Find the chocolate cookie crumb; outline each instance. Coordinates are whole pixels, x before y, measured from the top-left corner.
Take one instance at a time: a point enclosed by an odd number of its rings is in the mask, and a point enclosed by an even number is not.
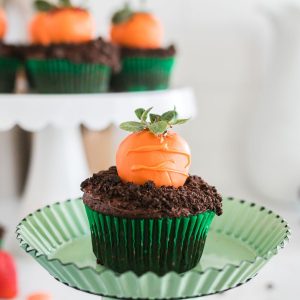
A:
[[[111,43],[106,41],[100,38],[94,40],[82,43],[66,43],[52,44],[48,46],[39,45],[35,45],[27,46],[20,47],[20,51],[23,52],[24,59],[66,59],[71,61],[75,63],[94,63],[103,64],[111,67],[114,71],[118,71],[120,68],[120,57],[119,48]]]
[[[216,188],[209,185],[198,176],[189,176],[182,187],[176,188],[169,186],[156,187],[153,182],[149,181],[142,185],[122,182],[117,173],[116,167],[112,167],[107,170],[101,171],[85,181],[81,184],[81,188],[84,193],[83,198],[84,203],[92,209],[99,212],[116,216],[135,218],[152,218],[175,217],[195,215],[204,212],[208,210],[215,211],[218,216],[222,214],[222,197],[217,193]]]
[[[175,56],[176,52],[175,46],[173,45],[170,46],[166,48],[143,49],[137,48],[131,48],[121,47],[120,49],[122,58],[127,57],[158,57],[165,58]]]

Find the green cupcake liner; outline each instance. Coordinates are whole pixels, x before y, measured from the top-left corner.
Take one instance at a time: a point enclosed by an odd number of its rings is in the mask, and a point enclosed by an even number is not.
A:
[[[132,219],[105,215],[95,211],[85,205],[91,231],[93,251],[96,256],[99,263],[119,273],[123,273],[130,270],[135,272],[138,275],[151,271],[159,275],[172,271],[181,273],[193,268],[197,265],[202,255],[208,230],[215,215],[215,213],[211,211],[188,217],[149,219]]]
[[[26,71],[30,80],[30,85],[34,87],[38,93],[94,93],[105,92],[108,90],[111,71],[109,66],[98,64],[75,63],[62,59],[50,59],[46,60],[30,59],[26,62]]]
[[[14,91],[17,71],[20,65],[20,61],[17,58],[0,57],[0,93],[11,93]]]
[[[116,91],[137,91],[156,90],[160,90],[167,89],[169,86],[170,78],[173,68],[175,61],[175,57],[160,58],[156,57],[127,57],[122,59],[122,67],[120,72],[112,76],[111,85],[112,89]]]

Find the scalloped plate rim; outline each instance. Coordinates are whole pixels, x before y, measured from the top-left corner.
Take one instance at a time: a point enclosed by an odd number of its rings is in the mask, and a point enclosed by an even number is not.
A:
[[[272,210],[268,210],[269,214],[274,214],[276,217],[279,216],[280,221],[285,224],[286,231],[285,236],[281,242],[277,246],[270,250],[262,256],[256,256],[254,260],[241,260],[239,264],[235,264],[229,263],[225,264],[222,268],[209,267],[202,271],[198,271],[193,269],[184,273],[179,274],[173,271],[161,276],[158,275],[152,272],[147,272],[139,276],[132,271],[128,271],[120,274],[113,271],[109,269],[104,267],[104,269],[98,272],[93,268],[89,266],[83,267],[78,266],[72,262],[68,263],[64,263],[59,259],[55,258],[51,259],[45,254],[39,254],[37,250],[33,248],[22,239],[20,231],[21,231],[22,222],[26,222],[29,217],[40,212],[45,209],[55,205],[61,205],[73,201],[82,201],[81,197],[78,198],[65,200],[65,201],[53,203],[52,205],[47,205],[42,208],[38,209],[32,213],[28,214],[25,218],[23,218],[16,228],[16,239],[20,242],[20,247],[24,249],[24,251],[32,256],[39,258],[43,257],[49,262],[56,262],[60,264],[64,267],[72,266],[81,271],[88,269],[94,273],[98,276],[104,273],[109,272],[113,274],[118,277],[126,276],[128,274],[133,274],[136,278],[140,279],[148,274],[152,274],[157,277],[162,278],[168,276],[172,273],[179,277],[184,277],[187,273],[192,272],[200,275],[204,275],[205,273],[213,271],[220,272],[229,267],[234,268],[239,268],[245,263],[250,265],[255,264],[258,260],[262,259],[267,261],[270,255],[276,255],[280,249],[283,249],[289,241],[289,237],[291,234],[291,230],[286,220],[279,215],[274,213]],[[243,205],[248,203],[252,209],[256,206],[261,210],[261,209],[265,210],[267,207],[258,205],[256,203],[234,198],[235,197],[223,197],[223,200],[234,201],[238,202]],[[29,250],[27,249],[32,248]]]

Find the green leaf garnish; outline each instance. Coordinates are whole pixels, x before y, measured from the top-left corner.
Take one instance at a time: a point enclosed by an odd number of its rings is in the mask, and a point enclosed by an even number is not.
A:
[[[174,110],[165,112],[166,113],[162,114],[161,119],[166,121],[172,124],[174,124],[176,122],[178,115],[174,107]]]
[[[156,135],[159,135],[165,133],[169,125],[168,122],[164,121],[159,121],[154,123],[153,123],[148,126],[148,129],[153,133]]]
[[[47,12],[52,10],[57,9],[57,6],[48,2],[44,0],[36,0],[34,3],[34,5],[36,9],[36,10],[44,12]]]
[[[142,122],[146,122],[146,121],[148,117],[149,112],[154,108],[152,107],[149,108],[143,112],[142,117],[141,115],[141,120]]]
[[[178,119],[178,114],[175,107],[172,111],[168,111],[162,114],[162,115],[150,113],[153,108],[151,107],[147,109],[141,108],[135,109],[135,113],[137,117],[140,121],[139,122],[135,121],[125,122],[120,125],[121,129],[131,132],[136,132],[144,130],[148,130],[155,135],[159,135],[167,133],[168,129],[172,128],[174,125],[178,125],[186,123],[190,119]]]
[[[120,124],[120,128],[126,131],[133,132],[142,131],[145,127],[144,125],[139,122],[131,121],[127,122],[125,122]]]
[[[74,7],[71,0],[57,0],[57,5],[56,5],[52,3],[47,0],[35,0],[34,3],[36,10],[44,12],[48,12],[56,9],[63,8]]]
[[[59,0],[59,2],[60,6],[67,7],[71,7],[72,5],[70,0]]]
[[[188,119],[179,119],[173,124],[176,125],[180,125],[185,123],[190,120]]]
[[[161,120],[161,116],[156,114],[150,114],[150,122],[152,123],[157,122]]]
[[[124,8],[118,11],[113,15],[112,19],[112,23],[114,24],[118,24],[126,22],[132,17],[134,13],[131,9],[128,3],[125,3],[125,4]]]
[[[145,109],[141,108],[139,108],[135,110],[135,113],[138,119],[141,120],[141,118],[143,114],[145,111]]]

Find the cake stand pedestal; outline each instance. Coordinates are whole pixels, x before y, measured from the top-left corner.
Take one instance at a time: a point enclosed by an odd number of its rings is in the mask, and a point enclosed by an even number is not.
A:
[[[92,130],[103,130],[111,124],[118,126],[121,122],[133,119],[133,111],[138,107],[154,107],[157,113],[172,109],[175,105],[180,113],[180,117],[185,118],[194,117],[196,112],[196,103],[193,90],[189,88],[180,88],[161,91],[126,93],[80,94],[63,94],[51,95],[29,94],[0,94],[0,131],[6,131],[18,125],[25,130],[33,132],[32,150],[28,175],[24,192],[21,216],[23,216],[41,206],[68,198],[77,197],[80,193],[79,188],[80,182],[89,175],[86,158],[83,147],[80,128],[81,124]],[[101,155],[101,148],[98,153]]]

